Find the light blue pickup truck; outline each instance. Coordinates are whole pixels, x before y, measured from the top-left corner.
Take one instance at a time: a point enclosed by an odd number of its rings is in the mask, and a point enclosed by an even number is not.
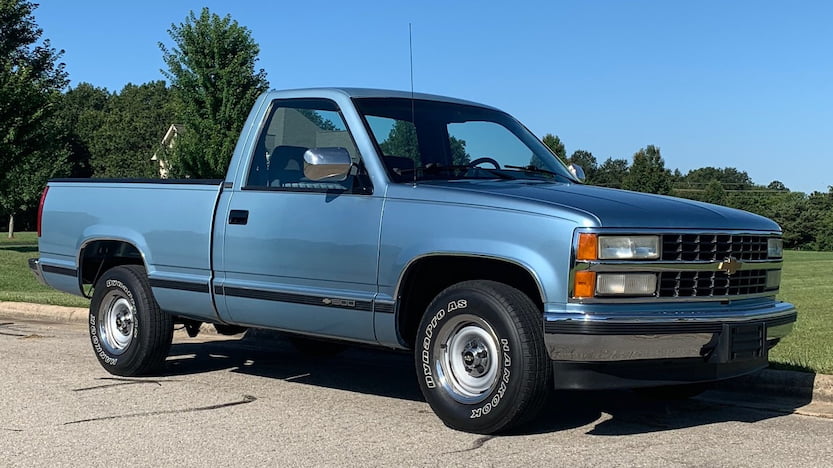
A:
[[[316,352],[333,351],[333,340],[412,351],[420,387],[433,410],[451,428],[480,433],[500,432],[534,417],[551,389],[652,388],[683,395],[698,384],[743,375],[767,366],[768,350],[789,333],[797,316],[793,305],[777,300],[782,266],[782,234],[776,222],[742,211],[681,199],[583,185],[581,168],[565,165],[517,120],[496,108],[452,98],[370,89],[310,89],[267,92],[258,99],[246,122],[224,180],[52,180],[44,191],[38,215],[39,257],[29,262],[38,279],[59,290],[91,297],[89,328],[93,351],[104,368],[116,375],[139,375],[161,370],[169,350],[174,324],[183,324],[195,334],[201,323],[213,323],[220,333],[239,333],[250,327],[288,331],[301,348]]]

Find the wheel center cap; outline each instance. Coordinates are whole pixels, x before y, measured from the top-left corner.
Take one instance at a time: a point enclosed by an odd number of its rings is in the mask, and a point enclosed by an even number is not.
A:
[[[487,373],[489,365],[489,354],[487,348],[482,343],[475,341],[467,343],[462,353],[462,358],[466,372],[474,377],[480,377]]]
[[[124,334],[127,334],[132,324],[132,321],[128,314],[119,314],[115,319],[117,329]]]

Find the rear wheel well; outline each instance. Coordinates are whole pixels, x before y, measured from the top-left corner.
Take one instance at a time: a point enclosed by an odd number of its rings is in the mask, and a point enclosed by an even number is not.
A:
[[[411,264],[402,278],[397,297],[399,305],[397,324],[400,336],[408,347],[414,347],[416,331],[423,314],[429,304],[441,291],[454,284],[469,280],[489,280],[499,282],[515,288],[526,294],[539,309],[543,312],[543,300],[537,283],[530,272],[516,264],[502,260],[478,257],[440,256],[429,256],[418,260]]]
[[[129,265],[137,265],[144,266],[144,261],[138,249],[129,242],[113,240],[97,240],[85,245],[80,253],[79,264],[82,289],[84,285],[93,285],[104,272],[116,266]]]

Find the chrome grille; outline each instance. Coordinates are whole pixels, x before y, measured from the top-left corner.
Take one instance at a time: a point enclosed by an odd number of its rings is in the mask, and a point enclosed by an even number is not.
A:
[[[731,256],[742,261],[749,260],[767,260],[767,236],[723,234],[664,234],[662,238],[662,260],[671,261],[721,261]]]
[[[766,270],[742,270],[730,276],[723,272],[696,271],[662,272],[659,279],[659,297],[700,297],[733,296],[762,293],[766,290]]]

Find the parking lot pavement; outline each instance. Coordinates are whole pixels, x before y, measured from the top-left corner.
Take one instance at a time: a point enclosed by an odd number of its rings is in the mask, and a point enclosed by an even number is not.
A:
[[[833,466],[833,419],[792,414],[777,410],[730,405],[707,397],[678,402],[650,401],[629,392],[558,392],[534,423],[509,435],[482,436],[456,432],[443,426],[420,396],[410,355],[353,348],[331,359],[304,357],[279,338],[244,338],[203,335],[193,339],[178,331],[165,374],[142,378],[120,378],[107,374],[94,359],[83,324],[31,322],[0,318],[0,459],[3,466],[76,466],[80,464],[124,466],[248,466],[252,465],[327,466],[527,465],[728,466]]]

